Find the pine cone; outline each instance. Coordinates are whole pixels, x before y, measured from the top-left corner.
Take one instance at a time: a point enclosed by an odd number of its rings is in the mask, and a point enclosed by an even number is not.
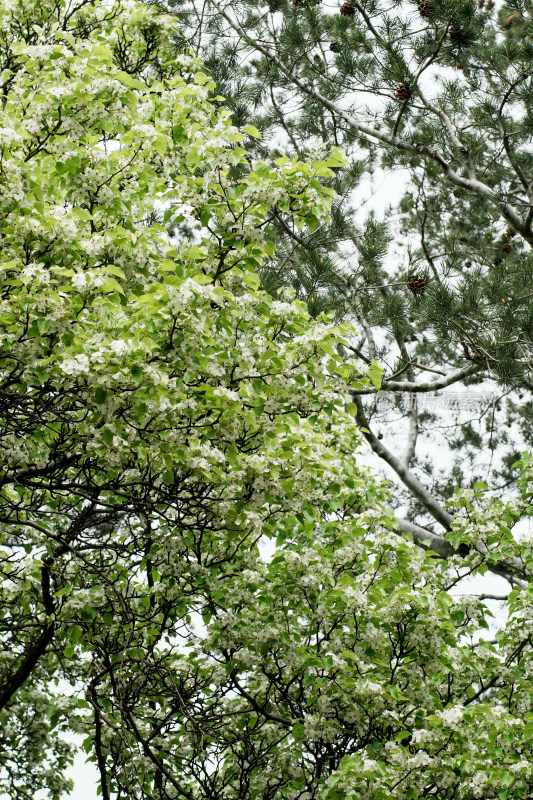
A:
[[[484,0],[479,0],[478,5],[479,6],[477,6],[479,10],[483,9],[483,8],[485,4]]]
[[[462,70],[463,68],[463,63],[459,61],[456,63],[456,67],[458,70]]]
[[[297,8],[305,6],[306,0],[292,0],[292,3],[295,8]]]
[[[353,16],[355,13],[355,6],[350,2],[345,2],[340,8],[339,10],[341,15],[346,16]]]
[[[506,242],[502,244],[502,250],[507,253],[511,251],[512,249],[512,245],[510,242]]]
[[[449,29],[448,33],[450,40],[456,44],[461,44],[464,38],[464,33],[462,29],[458,25],[452,24]]]
[[[491,10],[494,8],[495,4],[493,1],[494,0],[489,0],[486,5],[487,10]]]
[[[507,17],[505,22],[502,26],[503,28],[507,30],[511,28],[515,20],[519,19],[520,14],[514,13]]]
[[[427,285],[427,280],[419,276],[413,276],[409,281],[409,289],[413,294],[417,295],[422,294],[426,291]]]
[[[410,99],[412,93],[409,84],[405,83],[402,83],[397,85],[395,92],[395,98],[400,102],[404,102]]]
[[[422,0],[418,5],[418,11],[421,17],[425,17],[429,15],[432,9],[431,3],[427,0]]]

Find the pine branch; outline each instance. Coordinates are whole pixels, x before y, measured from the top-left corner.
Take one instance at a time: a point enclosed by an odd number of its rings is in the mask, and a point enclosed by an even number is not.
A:
[[[436,149],[424,144],[415,145],[399,137],[360,121],[336,103],[325,96],[298,76],[293,69],[287,68],[279,56],[268,47],[249,36],[239,23],[231,17],[218,0],[208,0],[226,21],[250,47],[262,53],[296,87],[342,119],[352,128],[369,139],[379,141],[396,149],[414,155],[418,155],[437,163],[450,183],[489,200],[498,208],[504,217],[529,244],[533,247],[533,231],[527,221],[527,217],[523,219],[510,204],[500,199],[497,192],[477,178],[462,176],[453,169],[450,164]]]
[[[353,400],[357,408],[356,421],[359,426],[364,429],[363,434],[374,452],[394,470],[400,479],[417,499],[421,502],[430,514],[449,532],[452,528],[453,517],[439,504],[437,500],[420,482],[409,470],[403,462],[391,453],[371,431],[367,420],[362,402],[356,395]]]
[[[469,178],[471,180],[477,180],[469,149],[462,143],[457,134],[450,118],[443,110],[435,106],[427,100],[419,87],[417,87],[417,91],[424,106],[438,116],[442,122],[452,144],[467,161]]]
[[[380,391],[406,392],[413,393],[424,393],[431,392],[448,387],[453,384],[480,372],[483,365],[475,364],[464,367],[437,380],[421,382],[409,381],[401,382],[384,379],[381,386]],[[378,390],[374,388],[370,388],[352,390],[352,397],[365,395],[376,394]],[[420,368],[425,369],[425,368],[417,364]]]

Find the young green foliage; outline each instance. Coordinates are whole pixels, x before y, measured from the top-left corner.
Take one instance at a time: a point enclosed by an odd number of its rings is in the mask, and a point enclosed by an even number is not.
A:
[[[514,503],[480,502],[480,490],[457,498],[447,562],[400,537],[384,490],[354,458],[360,437],[347,401],[350,392],[379,389],[382,371],[377,363],[358,364],[344,356],[354,329],[311,317],[303,303],[260,291],[257,274],[275,254],[272,219],[307,232],[327,220],[333,194],[325,184],[341,161],[335,149],[312,158],[250,161],[241,133],[213,92],[214,85],[191,55],[175,56],[168,37],[169,19],[136,3],[19,3],[0,2],[4,92],[0,160],[0,441],[3,457],[0,475],[0,643],[0,791],[5,798],[61,797],[70,787],[64,773],[74,751],[67,734],[76,731],[99,774],[98,792],[104,799],[279,800],[405,797],[530,797],[532,786],[530,700],[530,550],[510,529],[530,512],[530,466],[524,461],[524,497]],[[481,600],[449,596],[459,571],[482,572],[487,568],[513,575],[520,585],[509,597],[509,623],[494,642],[474,647],[470,639],[487,626],[491,611]],[[268,559],[259,547],[268,539],[277,549]]]

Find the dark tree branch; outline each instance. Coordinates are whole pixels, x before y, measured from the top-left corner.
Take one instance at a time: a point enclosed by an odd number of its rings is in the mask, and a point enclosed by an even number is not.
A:
[[[45,625],[40,634],[34,641],[29,644],[24,653],[21,661],[18,667],[7,681],[0,688],[0,711],[6,706],[17,691],[31,675],[41,657],[45,654],[46,650],[53,638],[55,630],[55,622],[50,622]]]

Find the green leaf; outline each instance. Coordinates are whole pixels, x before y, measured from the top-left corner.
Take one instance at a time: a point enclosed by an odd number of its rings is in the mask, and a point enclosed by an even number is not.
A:
[[[399,741],[400,742],[411,737],[411,733],[408,731],[401,731],[394,737],[395,741]]]
[[[203,273],[197,273],[193,275],[192,280],[201,285],[207,285],[211,283],[212,283],[212,277]]]
[[[292,728],[292,733],[294,738],[296,742],[304,741],[306,737],[304,724],[299,723],[295,723]]]
[[[75,624],[71,629],[70,634],[70,640],[72,644],[77,644],[80,640],[83,634],[82,628]]]
[[[101,292],[105,293],[112,292],[117,292],[122,295],[124,295],[124,290],[117,280],[113,278],[107,278],[104,282],[99,288]]]
[[[200,85],[204,85],[209,82],[211,78],[203,72],[200,71],[195,73],[194,78],[195,83],[199,84]]]
[[[254,125],[250,124],[248,124],[242,128],[243,133],[244,133],[258,139],[262,138],[262,136],[260,132]]]
[[[173,261],[169,259],[163,259],[158,265],[158,269],[161,271],[175,271],[177,264]]]

